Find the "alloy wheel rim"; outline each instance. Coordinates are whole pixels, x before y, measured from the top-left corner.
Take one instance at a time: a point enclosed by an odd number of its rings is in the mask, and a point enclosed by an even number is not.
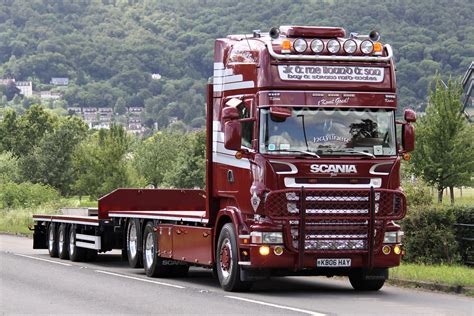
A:
[[[59,233],[59,252],[61,253],[63,252],[64,242],[64,233],[62,229],[61,229]]]
[[[229,238],[225,238],[222,244],[220,251],[220,260],[219,267],[222,275],[224,279],[225,279],[229,278],[232,273],[232,268],[233,270],[232,263],[233,259],[232,254],[232,247]]]
[[[69,241],[69,250],[70,256],[74,255],[75,249],[75,235],[73,230],[71,229]]]
[[[132,224],[130,229],[129,242],[129,247],[130,253],[132,257],[135,257],[137,253],[137,238],[136,225],[134,224]]]
[[[153,236],[150,232],[147,236],[145,246],[145,255],[147,268],[151,268],[152,264],[153,266],[154,258],[154,249],[155,251]]]
[[[49,237],[48,250],[51,252],[53,250],[54,238],[54,232],[52,228],[50,228],[49,233]]]

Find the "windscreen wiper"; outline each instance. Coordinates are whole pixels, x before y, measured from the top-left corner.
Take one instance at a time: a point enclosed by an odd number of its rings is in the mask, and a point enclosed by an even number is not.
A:
[[[321,158],[320,157],[317,153],[311,151],[295,150],[277,149],[276,150],[272,150],[267,152],[267,153],[280,152],[296,153],[300,153],[313,156],[317,158]]]
[[[327,149],[326,151],[330,153],[351,153],[364,155],[373,158],[377,158],[372,153],[364,152],[365,151],[360,151],[352,149],[345,149],[347,150],[341,149]]]

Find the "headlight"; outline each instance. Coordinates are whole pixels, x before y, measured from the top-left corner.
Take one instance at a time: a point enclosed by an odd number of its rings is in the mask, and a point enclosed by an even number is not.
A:
[[[320,53],[322,52],[324,48],[324,44],[322,40],[318,39],[316,39],[311,42],[311,50],[315,53]]]
[[[401,243],[402,241],[402,237],[404,234],[404,232],[402,231],[396,231],[394,232],[385,232],[384,239],[384,243],[390,244]]]
[[[368,40],[361,42],[361,49],[362,53],[367,54],[369,54],[373,52],[373,47],[374,47],[372,42]]]
[[[302,40],[301,38],[294,41],[293,46],[294,50],[299,53],[303,53],[307,48],[307,43],[303,38]]]
[[[350,39],[345,41],[343,47],[345,52],[349,54],[353,54],[356,50],[357,49],[357,45],[355,41]]]
[[[327,45],[328,50],[329,52],[334,54],[338,52],[339,52],[340,48],[340,44],[338,40],[330,40]]]
[[[281,232],[252,232],[250,233],[251,239],[251,243],[258,244],[283,244],[283,233]]]

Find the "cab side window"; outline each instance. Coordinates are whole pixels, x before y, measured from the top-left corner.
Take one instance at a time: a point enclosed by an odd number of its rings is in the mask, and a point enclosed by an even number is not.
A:
[[[254,123],[255,122],[243,122],[241,123],[242,127],[242,146],[249,148],[253,147],[252,146]],[[250,99],[247,101],[242,103],[238,108],[240,116],[240,119],[249,118],[251,117],[251,107],[252,103]]]

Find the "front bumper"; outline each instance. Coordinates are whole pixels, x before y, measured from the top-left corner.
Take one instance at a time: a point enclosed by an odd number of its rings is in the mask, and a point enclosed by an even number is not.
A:
[[[240,249],[247,249],[248,254],[247,261],[240,261],[239,264],[246,269],[283,269],[293,271],[302,270],[327,270],[327,268],[317,268],[317,259],[321,259],[326,258],[330,259],[337,258],[351,259],[351,266],[346,269],[359,268],[367,268],[369,265],[369,260],[366,254],[348,253],[342,252],[323,255],[321,254],[304,254],[302,265],[300,263],[299,253],[290,250],[284,247],[282,255],[275,255],[275,247],[282,247],[282,245],[267,245],[270,249],[269,254],[264,256],[260,254],[259,250],[262,245],[252,244]],[[393,250],[387,255],[381,252],[373,257],[373,268],[386,268],[398,266],[400,264],[401,254],[396,255]],[[394,245],[389,245],[393,248]]]

